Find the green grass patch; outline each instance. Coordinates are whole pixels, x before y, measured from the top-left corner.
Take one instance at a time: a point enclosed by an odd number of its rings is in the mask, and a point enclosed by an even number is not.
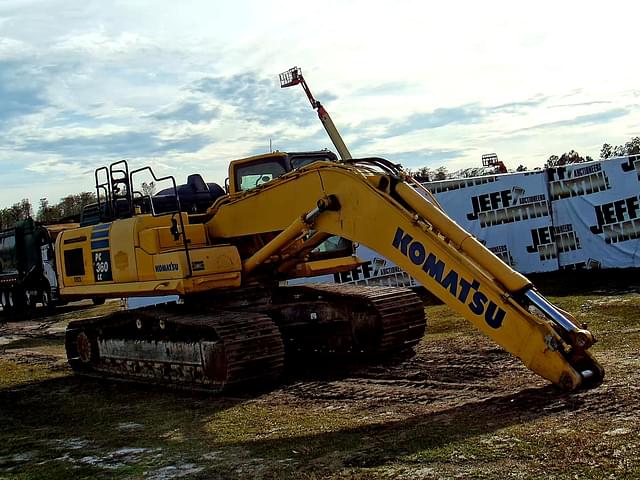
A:
[[[32,337],[22,337],[2,345],[1,350],[30,349],[37,349],[42,352],[45,349],[54,350],[58,352],[64,352],[64,346],[62,337],[58,338]]]
[[[0,390],[39,382],[46,380],[68,376],[70,372],[58,369],[51,369],[46,366],[41,365],[23,364],[19,364],[9,361],[0,359]]]
[[[426,332],[427,336],[436,339],[442,336],[453,336],[477,331],[473,324],[460,315],[454,312],[445,305],[435,305],[425,307],[425,312],[427,320],[427,327]]]
[[[333,432],[363,424],[368,421],[360,421],[344,410],[337,411],[329,410],[321,405],[316,406],[278,405],[268,405],[248,402],[229,409],[219,411],[206,421],[206,430],[211,433],[211,439],[218,443],[232,443],[247,442],[264,439],[282,439]]]
[[[357,376],[348,386],[357,389],[360,382],[379,382],[375,399],[314,395],[313,390],[285,386],[272,392],[224,397],[82,378],[42,363],[22,364],[0,359],[0,479],[144,478],[161,471],[187,478],[362,479],[387,478],[498,478],[517,471],[525,478],[640,478],[640,418],[637,413],[638,351],[640,344],[640,295],[633,293],[618,296],[583,294],[550,299],[588,324],[600,340],[593,351],[608,362],[605,384],[591,391],[566,394],[549,387],[484,392],[473,377],[467,385],[483,397],[475,399],[464,391],[466,379],[459,380],[460,398],[439,378],[429,387],[429,380],[389,376]],[[428,363],[431,345],[444,344],[449,336],[456,345],[461,335],[479,335],[474,326],[442,305],[427,306],[428,330],[419,352]],[[61,339],[22,339],[3,347],[4,352],[20,348],[47,351],[61,348]],[[433,388],[433,404],[413,402],[410,392],[414,389],[428,399]],[[452,351],[452,362],[466,360],[464,351]],[[404,389],[402,397],[392,397],[396,388]],[[439,393],[452,396],[446,403],[438,398]],[[322,389],[322,380],[313,379],[314,388]],[[333,388],[341,379],[330,379]]]

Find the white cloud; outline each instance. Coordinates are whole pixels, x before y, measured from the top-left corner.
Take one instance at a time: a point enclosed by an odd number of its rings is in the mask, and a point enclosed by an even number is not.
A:
[[[4,37],[0,37],[0,61],[13,60],[22,58],[26,56],[32,55],[36,52],[30,45],[25,42],[12,38]]]
[[[0,80],[7,78],[0,90],[0,123],[0,168],[4,172],[0,206],[14,203],[23,181],[39,186],[34,198],[78,190],[78,176],[96,166],[125,156],[138,166],[148,163],[179,176],[201,170],[207,179],[223,182],[229,160],[267,149],[270,138],[279,149],[331,146],[300,89],[280,90],[276,74],[294,65],[301,65],[312,90],[325,105],[356,155],[382,153],[412,162],[459,167],[479,165],[481,154],[495,150],[508,165],[540,166],[549,155],[574,149],[596,157],[603,142],[622,143],[640,132],[637,81],[640,69],[635,60],[639,6],[628,2],[540,2],[526,7],[516,2],[431,2],[331,1],[301,5],[293,1],[171,2],[76,0],[4,0],[0,5]],[[214,89],[198,92],[193,86],[206,79]],[[450,115],[467,113],[474,120],[460,121]],[[91,174],[83,188],[91,188]],[[447,159],[438,162],[438,151]]]
[[[77,34],[70,34],[62,38],[52,46],[52,52],[64,54],[69,52],[74,55],[83,54],[91,57],[95,59],[109,57],[131,57],[144,52],[155,49],[155,45],[148,39],[134,33],[124,32],[114,36],[107,35],[104,31],[94,31]]]

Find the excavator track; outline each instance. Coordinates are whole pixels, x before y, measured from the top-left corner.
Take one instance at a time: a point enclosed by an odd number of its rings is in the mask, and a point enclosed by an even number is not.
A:
[[[316,356],[343,359],[377,358],[382,355],[409,350],[423,338],[426,324],[423,303],[415,293],[405,288],[373,287],[316,284],[268,289],[250,288],[204,298],[193,299],[185,305],[166,305],[119,312],[103,317],[70,322],[67,328],[66,339],[67,358],[72,369],[81,374],[106,378],[157,384],[178,388],[204,390],[218,392],[238,386],[256,387],[276,381],[284,369],[286,347],[287,358]]]
[[[263,313],[271,317],[281,331],[287,354],[323,354],[343,357],[356,356],[369,356],[373,357],[410,349],[421,340],[424,335],[426,324],[423,301],[408,288],[330,284],[306,284],[266,288],[252,287],[227,291],[224,295],[197,296],[186,302],[195,305],[207,305],[212,308],[230,311]]]
[[[382,355],[410,349],[421,340],[425,332],[426,324],[423,301],[410,289],[400,288],[321,284],[309,284],[301,286],[281,287],[274,292],[272,304],[267,312],[274,320],[280,329],[288,352],[309,353],[323,353],[342,356],[369,356]]]
[[[166,385],[171,387],[212,391],[216,392],[243,385],[261,385],[276,380],[282,372],[284,364],[284,348],[278,328],[268,316],[252,312],[235,312],[207,309],[196,312],[187,310],[185,306],[168,305],[161,307],[151,307],[125,312],[118,312],[105,317],[70,322],[66,334],[66,347],[69,363],[74,371],[86,375]]]

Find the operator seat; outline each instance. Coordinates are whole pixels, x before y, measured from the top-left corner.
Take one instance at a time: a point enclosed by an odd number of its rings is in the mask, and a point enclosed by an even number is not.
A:
[[[189,213],[204,213],[213,203],[216,199],[225,194],[224,190],[216,183],[206,183],[200,174],[192,174],[187,177],[187,183],[178,186],[177,191],[182,210]],[[177,207],[175,194],[173,188],[167,188],[159,192],[153,196],[154,209],[156,213],[160,213],[174,211]]]

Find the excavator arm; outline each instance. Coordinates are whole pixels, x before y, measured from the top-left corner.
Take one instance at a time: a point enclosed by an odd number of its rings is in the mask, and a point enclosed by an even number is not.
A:
[[[564,389],[570,390],[599,383],[605,372],[588,350],[595,340],[589,331],[578,326],[574,318],[546,301],[526,278],[503,263],[473,237],[448,218],[428,191],[403,173],[398,167],[383,159],[348,160],[345,164],[317,162],[255,189],[221,198],[210,209],[206,228],[210,239],[221,242],[273,232],[273,239],[242,262],[244,280],[260,273],[261,269],[300,264],[304,259],[292,257],[297,252],[309,250],[298,247],[308,238],[336,235],[367,246],[397,264],[450,307],[523,362],[528,368]]]

